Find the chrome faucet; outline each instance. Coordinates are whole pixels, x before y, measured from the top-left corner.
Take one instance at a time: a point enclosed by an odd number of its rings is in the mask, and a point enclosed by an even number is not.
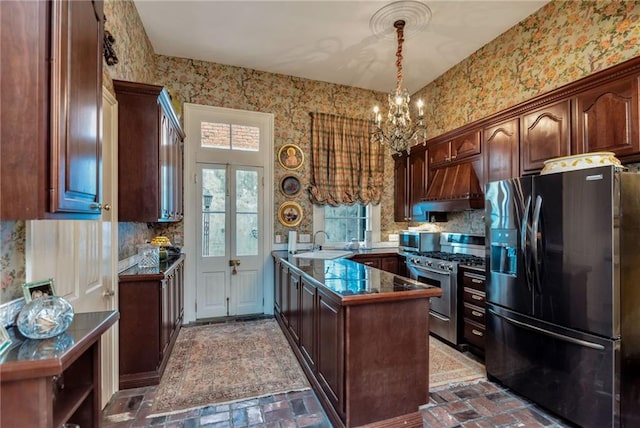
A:
[[[324,239],[328,239],[330,238],[328,234],[323,230],[318,230],[320,231],[316,231],[313,236],[312,251],[316,251],[320,249],[320,246],[316,244],[316,238],[319,232],[324,234],[326,238]]]

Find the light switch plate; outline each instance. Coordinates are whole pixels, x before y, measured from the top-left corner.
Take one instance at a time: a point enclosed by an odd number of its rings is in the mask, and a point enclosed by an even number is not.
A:
[[[310,234],[299,234],[299,242],[302,243],[310,243]]]

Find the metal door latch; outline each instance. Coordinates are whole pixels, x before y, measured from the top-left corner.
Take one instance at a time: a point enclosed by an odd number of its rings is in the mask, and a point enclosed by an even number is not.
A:
[[[233,268],[232,273],[233,275],[237,274],[237,266],[241,265],[240,264],[240,260],[236,259],[232,259],[230,260],[229,261],[229,266],[232,266]]]

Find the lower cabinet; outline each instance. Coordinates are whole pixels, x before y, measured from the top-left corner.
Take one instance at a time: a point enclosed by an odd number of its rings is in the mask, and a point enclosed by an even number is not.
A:
[[[144,269],[133,268],[120,275],[119,284],[119,305],[120,317],[119,350],[119,387],[123,389],[154,385],[159,383],[181,326],[183,318],[184,268],[184,255],[167,267],[163,273],[146,273]]]
[[[276,256],[275,292],[288,290],[288,305],[275,306],[275,316],[334,426],[353,427],[414,412],[428,400],[428,298],[385,301],[373,301],[357,304],[346,300]],[[407,320],[411,320],[411,328],[399,329]]]
[[[462,299],[461,297],[463,320],[462,324],[463,328],[462,334],[463,341],[470,345],[469,349],[476,354],[483,355],[485,347],[485,324],[485,275],[474,271],[468,271],[461,268],[461,279]]]
[[[399,255],[396,253],[367,253],[363,254],[357,254],[349,258],[352,259],[351,260],[395,274],[400,274],[399,269]]]

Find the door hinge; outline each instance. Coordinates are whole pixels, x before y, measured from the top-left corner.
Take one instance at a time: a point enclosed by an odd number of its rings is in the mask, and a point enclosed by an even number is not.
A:
[[[197,173],[194,173],[193,176],[193,180],[194,184],[197,184],[198,182],[198,178]]]

